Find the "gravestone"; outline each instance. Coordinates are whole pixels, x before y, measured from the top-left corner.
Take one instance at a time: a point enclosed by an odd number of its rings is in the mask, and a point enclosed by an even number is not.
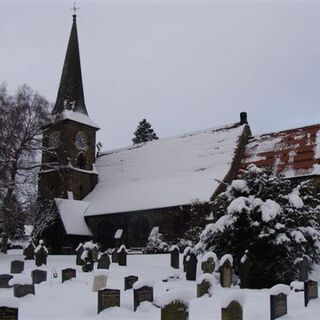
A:
[[[106,288],[107,282],[107,276],[105,275],[96,275],[95,277],[94,275],[93,286],[93,290],[94,292],[98,292],[98,291],[103,289]]]
[[[153,287],[145,286],[140,287],[142,288],[135,289],[133,290],[134,294],[134,312],[140,304],[141,303],[145,301],[153,302]]]
[[[117,252],[118,248],[117,247],[113,249],[115,250],[113,250],[111,255],[112,263],[118,263],[118,254]]]
[[[209,257],[209,258],[201,263],[201,268],[203,272],[204,273],[208,273],[212,274],[214,272],[215,268],[215,263],[213,258],[211,257]]]
[[[95,245],[92,251],[92,254],[94,262],[97,262],[98,260],[99,253],[99,249],[98,249],[97,245]]]
[[[246,253],[242,258],[240,262],[240,288],[250,288],[251,286],[251,281],[250,283],[251,275],[251,269],[252,265],[251,261],[250,256]]]
[[[177,246],[173,246],[175,247],[171,250],[170,254],[171,260],[171,267],[175,269],[179,269],[179,250]]]
[[[19,297],[23,297],[29,294],[31,294],[35,295],[35,288],[34,284],[14,284],[13,287],[14,297],[21,298]]]
[[[118,255],[118,262],[119,266],[126,266],[127,264],[127,252],[124,246],[123,246],[119,249],[122,249],[117,253]]]
[[[232,268],[231,264],[229,260],[226,260],[219,270],[220,270],[220,283],[222,287],[231,287],[232,281]]]
[[[83,261],[82,270],[85,272],[90,272],[94,269],[94,265],[93,250],[92,250],[89,248],[84,248],[84,251],[82,256],[84,257]]]
[[[103,310],[110,307],[114,307],[116,306],[120,307],[120,290],[112,289],[104,289],[98,291],[98,314]]]
[[[76,270],[72,268],[66,268],[68,269],[63,269],[62,272],[62,284],[65,281],[69,280],[73,278],[76,278]]]
[[[18,308],[14,308],[3,306],[1,306],[0,309],[0,319],[3,320],[18,320]]]
[[[24,263],[23,261],[15,260],[13,261],[11,261],[11,269],[10,273],[16,274],[21,273],[24,269]]]
[[[1,274],[0,277],[0,288],[9,288],[13,287],[9,285],[9,281],[13,278],[13,276],[9,274]]]
[[[187,280],[194,281],[196,280],[197,268],[197,263],[198,261],[196,256],[193,252],[192,254],[191,252],[189,260],[187,264],[186,277]]]
[[[243,315],[242,306],[236,301],[232,301],[226,308],[222,308],[221,310],[222,314],[222,320],[241,320],[243,319]]]
[[[80,266],[84,264],[84,259],[83,261],[81,257],[83,252],[84,252],[84,248],[82,243],[80,243],[78,247],[76,249],[76,265],[80,265]]]
[[[192,250],[192,248],[190,247],[186,247],[183,253],[183,272],[186,272],[187,268],[187,260],[189,259],[189,255]]]
[[[35,247],[32,241],[31,240],[29,244],[23,251],[23,255],[25,256],[25,260],[34,260],[34,251]]]
[[[161,308],[161,320],[187,320],[189,319],[188,306],[184,303],[181,301],[175,300]]]
[[[133,275],[131,275],[124,278],[124,290],[127,290],[132,289],[133,284],[138,281],[138,277]]]
[[[304,256],[300,262],[299,265],[299,278],[298,280],[303,282],[308,280],[308,258]]]
[[[283,293],[279,293],[278,295],[270,295],[270,316],[271,320],[273,320],[286,314],[287,314],[287,295]]]
[[[110,263],[110,259],[107,253],[103,253],[98,261],[98,263],[97,268],[100,269],[109,269]]]
[[[42,264],[46,265],[47,263],[47,256],[48,254],[46,248],[44,247],[44,243],[40,241],[40,242],[39,246],[35,249],[35,263],[38,267],[42,265]]]
[[[209,294],[207,295],[211,296],[211,293],[209,292],[211,287],[211,283],[205,279],[203,279],[200,284],[199,282],[197,285],[197,297],[201,297],[206,294]]]
[[[309,280],[304,282],[304,293],[305,307],[307,307],[309,301],[313,299],[317,299],[318,297],[318,282],[316,281]]]
[[[33,280],[33,284],[40,284],[42,282],[47,281],[47,271],[36,269],[31,272],[32,280]]]

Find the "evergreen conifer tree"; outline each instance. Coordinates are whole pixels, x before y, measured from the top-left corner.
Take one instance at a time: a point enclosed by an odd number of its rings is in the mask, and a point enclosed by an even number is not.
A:
[[[227,253],[233,254],[235,270],[239,271],[240,260],[246,250],[249,250],[250,258],[252,263],[251,274],[251,286],[257,288],[270,287],[278,283],[289,283],[297,278],[298,267],[294,263],[303,256],[307,256],[311,264],[319,262],[319,242],[320,238],[319,225],[319,213],[317,208],[318,202],[312,193],[312,186],[305,182],[295,187],[290,180],[286,180],[281,174],[275,173],[268,169],[259,169],[252,165],[243,175],[240,180],[234,180],[227,190],[218,196],[213,205],[217,219],[216,223],[210,224],[204,230],[196,247],[196,251],[200,252],[211,250],[221,256]]]
[[[150,141],[159,139],[156,134],[152,128],[150,123],[145,119],[141,120],[143,121],[140,121],[138,126],[135,132],[134,133],[134,137],[131,141],[135,144],[137,144]]]

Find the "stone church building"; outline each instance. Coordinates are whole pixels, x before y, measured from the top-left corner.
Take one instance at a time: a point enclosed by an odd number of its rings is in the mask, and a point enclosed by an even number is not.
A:
[[[223,190],[225,184],[231,182],[237,175],[239,170],[252,163],[262,167],[273,167],[293,179],[315,179],[320,192],[320,124],[312,126],[256,136],[252,136],[245,112],[241,113],[239,121],[231,124],[140,144],[100,153],[96,156],[96,133],[99,128],[89,117],[84,96],[76,21],[76,15],[73,15],[73,22],[56,101],[50,120],[43,128],[43,144],[47,151],[42,154],[42,167],[39,173],[39,198],[45,203],[51,203],[51,210],[56,213],[57,219],[43,234],[53,253],[59,253],[66,248],[75,247],[80,240],[91,239],[98,241],[105,247],[114,247],[116,233],[121,239],[117,239],[129,247],[145,247],[150,232],[153,227],[158,227],[168,240],[174,240],[184,235],[192,203],[196,201],[206,202]]]

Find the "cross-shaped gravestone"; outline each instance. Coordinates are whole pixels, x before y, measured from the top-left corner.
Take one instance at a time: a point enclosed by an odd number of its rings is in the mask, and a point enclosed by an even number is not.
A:
[[[15,260],[11,262],[11,269],[10,273],[15,273],[13,274],[21,273],[24,269],[24,263],[23,261]]]
[[[171,261],[171,267],[175,269],[179,269],[179,250],[177,246],[173,246],[171,249],[170,255]]]
[[[98,263],[97,268],[100,269],[109,269],[110,263],[110,259],[107,253],[103,253],[98,261]]]
[[[197,268],[197,263],[198,261],[196,256],[193,252],[192,254],[191,252],[189,260],[187,264],[186,279],[191,281],[195,281],[196,280]]]

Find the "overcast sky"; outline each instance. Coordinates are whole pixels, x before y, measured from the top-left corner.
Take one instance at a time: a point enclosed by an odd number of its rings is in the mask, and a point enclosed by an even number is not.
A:
[[[287,2],[255,1],[149,1],[95,1],[76,1],[79,9],[77,21],[86,104],[90,117],[102,127],[97,136],[106,149],[127,145],[131,143],[132,134],[140,120],[145,117],[150,121],[159,137],[165,137],[191,131],[213,127],[238,121],[240,111],[247,111],[250,125],[254,134],[302,126],[320,122],[320,3],[316,1]],[[0,1],[0,82],[6,81],[11,92],[25,82],[46,97],[51,103],[55,101],[72,21],[72,1]]]

